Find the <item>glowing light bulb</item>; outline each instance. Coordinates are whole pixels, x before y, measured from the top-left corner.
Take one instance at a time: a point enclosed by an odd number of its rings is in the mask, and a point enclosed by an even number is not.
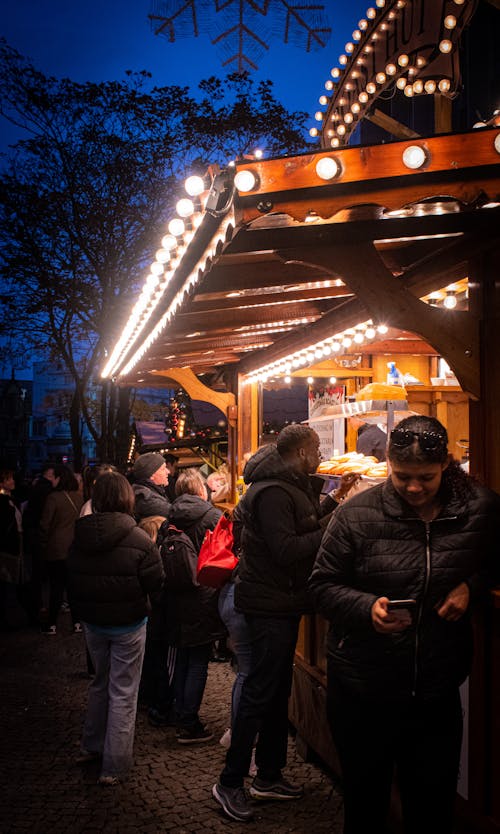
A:
[[[447,54],[451,52],[452,48],[452,41],[448,39],[443,39],[439,44],[439,49],[443,54]]]
[[[334,376],[333,376],[329,378],[330,385],[331,384],[335,384],[337,382],[337,378]]]
[[[319,132],[317,128],[315,127],[311,128],[310,127],[309,134],[312,138],[319,136]]]
[[[340,166],[337,160],[332,157],[322,157],[316,164],[316,172],[319,177],[324,180],[330,180],[336,177],[340,172]]]
[[[310,386],[311,385],[314,383],[314,378],[312,376],[308,376],[307,378],[307,382]]]
[[[444,20],[444,24],[445,28],[451,30],[455,28],[457,24],[457,20],[455,16],[453,15],[447,15]]]
[[[440,92],[445,93],[449,91],[451,86],[449,79],[444,78],[439,81],[438,86]]]
[[[446,295],[443,302],[443,306],[447,309],[454,309],[457,305],[457,297],[453,291],[449,291]]]
[[[397,67],[394,63],[390,63],[386,66],[386,70],[385,70],[387,75],[391,76],[395,75],[397,71]]]
[[[187,178],[184,186],[187,194],[192,197],[201,195],[205,189],[203,178],[199,176],[194,175]]]
[[[371,95],[375,93],[377,88],[376,89],[376,85],[374,82],[370,82],[366,85],[366,89],[367,93],[371,94]]]
[[[366,91],[362,91],[359,95],[359,101],[364,104],[364,103],[368,102],[369,98],[369,96],[367,92]]]
[[[386,76],[384,72],[378,72],[376,75],[376,82],[381,85],[385,83],[386,79]]]
[[[397,79],[396,84],[397,88],[401,90],[404,90],[406,86],[407,82],[405,78],[401,77]]]
[[[171,235],[175,237],[179,237],[183,234],[185,230],[185,226],[183,220],[179,218],[173,218],[168,225],[168,229]]]
[[[402,160],[405,166],[411,169],[415,170],[423,166],[427,159],[427,155],[424,149],[418,145],[411,145],[405,149],[402,156]]]
[[[409,59],[408,55],[403,53],[398,58],[398,62],[399,66],[404,67],[405,67],[409,64]]]
[[[385,334],[388,332],[388,328],[387,325],[383,324],[380,324],[377,328],[378,332],[381,334]]]
[[[192,201],[188,198],[184,198],[179,200],[176,206],[176,210],[178,214],[181,218],[186,218],[193,214],[194,210],[194,206]]]
[[[238,190],[244,193],[251,191],[257,184],[257,179],[255,175],[252,171],[248,170],[241,170],[235,175],[234,182],[235,185]]]
[[[433,94],[435,91],[437,86],[435,81],[431,79],[430,79],[425,82],[424,86],[425,92],[429,94]]]

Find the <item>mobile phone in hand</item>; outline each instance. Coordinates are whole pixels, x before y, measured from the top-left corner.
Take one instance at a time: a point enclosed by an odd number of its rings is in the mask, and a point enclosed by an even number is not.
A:
[[[413,620],[416,609],[416,600],[412,599],[400,599],[396,600],[390,600],[387,604],[387,611],[396,616],[406,619]]]

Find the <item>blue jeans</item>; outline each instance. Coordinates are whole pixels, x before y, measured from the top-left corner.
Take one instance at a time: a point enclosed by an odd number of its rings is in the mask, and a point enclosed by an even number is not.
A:
[[[175,696],[176,719],[179,728],[189,730],[195,728],[199,721],[199,712],[204,692],[208,674],[208,665],[211,654],[211,643],[199,646],[178,648],[173,684]]]
[[[237,674],[232,688],[231,705],[231,727],[238,709],[243,683],[250,670],[251,662],[251,637],[249,628],[246,618],[242,613],[235,610],[234,603],[234,592],[235,586],[233,582],[229,582],[220,590],[219,601],[219,614],[228,631],[237,662]]]
[[[221,784],[227,787],[243,787],[243,781],[249,770],[254,742],[258,734],[255,760],[260,778],[271,781],[280,778],[282,769],[286,766],[288,735],[288,700],[291,690],[294,654],[298,633],[299,617],[261,617],[246,615],[251,637],[251,668],[243,683],[240,700],[232,729],[231,744],[226,757],[226,763],[220,777]]]
[[[95,632],[84,623],[83,627],[87,645],[95,670],[95,676],[89,688],[88,703],[81,743],[83,749],[103,754],[101,775],[121,776],[129,770],[133,762],[133,749],[138,692],[146,637],[146,623],[131,632],[113,635],[106,635]]]

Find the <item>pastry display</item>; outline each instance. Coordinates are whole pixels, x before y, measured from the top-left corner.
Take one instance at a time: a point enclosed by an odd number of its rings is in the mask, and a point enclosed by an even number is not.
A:
[[[374,478],[387,478],[387,463],[378,461],[374,456],[368,456],[356,452],[352,452],[336,456],[321,462],[317,470],[318,474],[333,475],[340,475],[351,472]]]

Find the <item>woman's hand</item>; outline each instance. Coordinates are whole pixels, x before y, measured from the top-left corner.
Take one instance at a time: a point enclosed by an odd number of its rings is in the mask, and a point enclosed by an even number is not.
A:
[[[372,624],[377,632],[385,634],[395,633],[403,631],[411,625],[412,621],[411,614],[403,609],[391,612],[386,609],[389,602],[389,598],[385,597],[379,597],[372,606],[371,611]]]
[[[462,582],[448,593],[444,600],[434,607],[439,617],[449,621],[456,621],[461,618],[469,606],[470,596],[470,591],[468,585],[464,582]]]

